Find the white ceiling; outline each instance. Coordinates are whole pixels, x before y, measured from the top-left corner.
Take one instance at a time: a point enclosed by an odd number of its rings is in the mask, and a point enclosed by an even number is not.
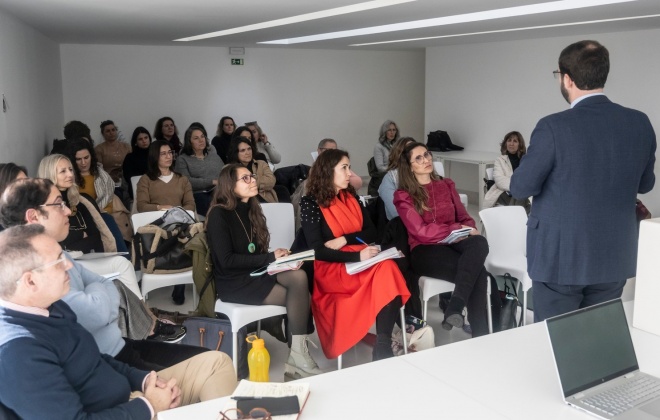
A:
[[[359,3],[366,0],[85,0],[0,0],[0,8],[60,43],[95,44],[232,46],[236,47],[366,49],[399,50],[424,48],[429,46],[570,35],[578,35],[656,28],[660,28],[660,17],[511,31],[358,47],[351,47],[350,44],[483,32],[660,14],[660,0],[642,0],[612,5],[606,5],[574,10],[450,25],[445,26],[297,44],[293,46],[264,46],[256,42],[297,37],[416,20],[434,18],[546,2],[541,0],[422,0],[366,11],[194,42],[178,43],[174,39],[191,36]]]

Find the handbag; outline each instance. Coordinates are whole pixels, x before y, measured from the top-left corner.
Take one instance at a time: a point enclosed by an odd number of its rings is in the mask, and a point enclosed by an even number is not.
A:
[[[407,324],[407,329],[408,331],[412,330],[412,332],[406,332],[408,347],[408,352],[417,352],[435,347],[435,341],[433,329],[429,325],[416,329],[411,325]],[[392,335],[392,347],[394,355],[403,355],[404,353],[401,330],[395,326],[395,330]]]
[[[195,223],[194,219],[182,208],[178,207],[169,210],[161,217],[150,224],[139,227],[133,241],[132,263],[136,269],[148,274],[161,274],[176,273],[190,270],[192,266],[192,257],[184,251],[185,246],[196,234],[204,231],[204,223]]]
[[[521,317],[518,322],[516,319],[518,309],[521,305],[518,299],[517,291],[519,281],[508,273],[506,273],[502,276],[497,276],[499,281],[503,281],[502,290],[499,290],[500,297],[502,302],[500,317],[500,331],[502,331],[520,326],[522,325],[522,316],[524,316],[524,311],[521,311]]]
[[[233,359],[234,357],[232,349],[232,330],[230,320],[224,319],[201,317],[189,317],[183,323],[187,330],[186,335],[181,342],[183,344],[202,347],[212,350],[220,351],[227,354]],[[238,379],[247,378],[249,373],[247,363],[247,344],[246,340],[247,332],[247,327],[242,327],[237,334],[237,340],[238,358],[237,362],[238,370]]]

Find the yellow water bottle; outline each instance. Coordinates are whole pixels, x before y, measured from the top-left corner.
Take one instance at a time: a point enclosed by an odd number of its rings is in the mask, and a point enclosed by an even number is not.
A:
[[[264,340],[259,338],[255,335],[249,335],[245,340],[252,345],[252,347],[248,354],[249,378],[250,381],[261,382],[269,382],[269,374],[270,356],[265,346]]]

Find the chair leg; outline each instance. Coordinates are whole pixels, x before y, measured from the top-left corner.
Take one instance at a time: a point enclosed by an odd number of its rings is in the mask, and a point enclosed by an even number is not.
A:
[[[337,360],[338,362],[338,370],[341,370],[342,368],[342,355],[339,355]]]
[[[524,291],[523,289],[523,293],[522,312],[522,324],[523,326],[527,325],[526,319],[527,303],[527,291]]]
[[[257,323],[257,337],[259,337],[260,339],[261,333],[261,320],[258,320]]]
[[[428,300],[424,300],[423,313],[423,320],[427,321],[427,316]]]
[[[402,306],[400,309],[401,322],[403,347],[404,351],[404,355],[409,353],[408,352],[407,336],[406,331],[405,314],[404,310],[405,306]]]
[[[238,361],[238,346],[237,344],[238,336],[237,332],[232,331],[232,360],[235,372],[237,373],[238,371],[237,365]]]

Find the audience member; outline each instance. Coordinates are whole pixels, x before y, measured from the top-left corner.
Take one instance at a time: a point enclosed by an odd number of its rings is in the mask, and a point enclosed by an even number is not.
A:
[[[636,196],[651,191],[655,182],[654,170],[656,147],[655,133],[648,117],[643,113],[612,103],[603,93],[610,67],[609,51],[597,41],[581,41],[570,45],[561,52],[555,74],[560,80],[560,92],[570,105],[570,109],[542,118],[532,133],[530,148],[511,178],[510,191],[513,197],[520,199],[534,196],[527,226],[527,268],[533,283],[534,319],[538,322],[547,318],[620,297],[627,279],[635,276],[636,268],[638,232],[635,208]]]
[[[100,210],[100,214],[115,239],[117,251],[122,252],[129,252],[124,240],[124,236],[117,222],[113,216],[113,200],[115,196],[115,184],[110,176],[103,168],[97,160],[94,150],[89,142],[85,139],[80,138],[69,141],[68,153],[67,154],[70,160],[75,162],[74,170],[76,182],[80,193],[83,193],[95,200]],[[114,203],[125,211],[119,199]],[[126,227],[130,230],[130,226]],[[128,236],[132,236],[132,232]]]
[[[16,180],[26,178],[27,176],[27,170],[25,167],[19,166],[14,163],[10,162],[11,163],[4,163],[0,164],[0,198],[9,184]],[[0,222],[0,233],[4,228]]]
[[[130,197],[134,200],[132,185],[132,177],[144,175],[147,171],[148,152],[152,139],[150,133],[146,128],[139,126],[133,132],[131,139],[132,152],[128,154],[124,160],[123,167],[123,174],[127,185],[132,187],[129,190]]]
[[[126,343],[118,338],[122,336],[132,339],[139,340],[150,338],[160,341],[176,342],[181,340],[185,334],[185,328],[160,322],[151,313],[144,303],[132,265],[126,259],[119,257],[110,257],[84,261],[74,261],[65,250],[64,255],[71,260],[72,267],[69,271],[72,290],[63,298],[77,315],[79,321],[94,337],[101,351],[116,356]],[[10,186],[0,200],[0,221],[8,227],[30,224],[39,224],[44,226],[47,235],[60,242],[64,240],[69,234],[67,222],[71,211],[66,207],[48,204],[58,204],[63,201],[59,190],[47,179],[36,178],[18,181]],[[114,273],[120,273],[116,281],[104,277],[96,273]],[[168,366],[174,363],[160,363]]]
[[[232,139],[239,137],[243,137],[249,139],[251,143],[253,154],[254,160],[261,160],[268,163],[266,155],[262,153],[257,150],[257,141],[251,130],[245,126],[240,126],[233,132]]]
[[[416,141],[410,137],[402,137],[395,141],[389,155],[389,159],[388,170],[383,179],[378,189],[378,195],[383,202],[385,209],[387,219],[391,220],[398,216],[396,208],[394,205],[394,194],[398,187],[398,167],[399,159],[405,148],[409,144]]]
[[[53,140],[53,147],[50,154],[66,154],[68,145],[68,140],[79,138],[87,138],[94,148],[94,144],[89,127],[84,122],[73,120],[67,123],[64,127],[63,132],[65,139],[61,140]]]
[[[154,140],[163,140],[167,142],[174,153],[174,158],[176,159],[180,152],[181,148],[181,144],[180,140],[178,136],[178,130],[172,118],[166,116],[159,119],[155,125],[154,134]]]
[[[252,272],[262,269],[277,258],[285,256],[291,253],[286,249],[278,248],[268,253],[270,239],[264,216],[257,198],[258,190],[254,175],[240,164],[231,164],[224,167],[219,176],[219,181],[206,222],[208,239],[213,265],[213,275],[218,295],[223,301],[255,305],[271,305],[286,306],[291,340],[291,349],[285,367],[285,375],[295,379],[322,373],[308,351],[307,326],[310,310],[307,276],[303,270],[293,270],[271,275],[265,273],[259,276],[251,276]]]
[[[374,361],[392,356],[391,335],[400,308],[410,297],[404,278],[394,262],[389,260],[378,263],[359,273],[352,275],[347,274],[344,263],[362,261],[377,255],[380,248],[364,244],[372,242],[376,235],[376,230],[365,208],[361,206],[354,189],[350,185],[350,162],[348,153],[340,150],[327,150],[319,155],[310,171],[307,194],[301,201],[302,228],[307,245],[315,251],[312,309],[319,338],[326,357],[334,359],[353,346],[364,337],[375,320],[376,324],[377,340],[373,352]]]
[[[443,328],[449,330],[453,327],[462,328],[464,323],[463,311],[467,302],[468,314],[474,337],[488,334],[488,320],[486,308],[488,274],[483,266],[488,252],[488,244],[485,238],[477,231],[475,223],[461,203],[453,181],[439,176],[434,171],[432,156],[425,145],[415,142],[406,146],[400,156],[398,167],[398,182],[399,188],[394,195],[394,203],[400,217],[407,229],[411,251],[411,264],[414,271],[420,275],[446,279],[454,283],[455,287],[447,309],[444,314]],[[471,228],[470,235],[451,244],[438,243],[447,237],[452,231],[461,228]]]
[[[0,351],[4,357],[0,368],[0,388],[1,402],[21,418],[39,418],[68,419],[92,416],[109,419],[122,417],[147,420],[153,418],[160,412],[177,406],[221,397],[230,394],[237,384],[230,358],[220,352],[208,352],[156,373],[132,368],[101,353],[89,333],[85,331],[68,305],[59,299],[69,291],[69,276],[66,271],[72,266],[55,240],[46,235],[41,225],[13,227],[0,235],[0,315]],[[38,401],[25,395],[38,396]]]
[[[101,144],[97,145],[94,149],[99,162],[103,165],[103,168],[111,177],[118,188],[122,181],[122,164],[127,154],[131,152],[131,148],[128,144],[118,140],[118,131],[113,121],[107,120],[101,123],[100,128],[104,140]]]
[[[97,252],[116,252],[116,242],[114,237],[101,216],[100,211],[94,199],[84,194],[80,194],[76,185],[73,167],[70,160],[64,155],[55,154],[44,157],[39,164],[38,177],[50,180],[62,192],[63,202],[57,205],[68,207],[71,211],[69,218],[69,235],[61,244],[65,250],[80,251],[84,253]]]
[[[137,211],[140,212],[166,210],[176,206],[180,206],[187,210],[195,210],[195,202],[190,182],[187,177],[181,175],[173,170],[174,164],[173,151],[166,140],[156,140],[149,146],[148,163],[148,172],[138,180],[136,195]],[[182,305],[185,301],[185,285],[176,285],[173,290],[172,297],[175,304]]]
[[[212,144],[216,150],[223,163],[229,163],[228,158],[229,145],[236,126],[233,118],[224,115],[217,126],[216,135],[212,140]]]
[[[267,162],[260,160],[254,160],[252,154],[252,143],[249,138],[242,136],[238,136],[231,140],[228,155],[228,161],[231,163],[237,163],[242,165],[247,168],[250,172],[256,176],[256,182],[258,190],[258,199],[262,202],[278,202],[277,194],[274,190],[276,179]]]
[[[188,178],[192,187],[197,213],[206,216],[212,198],[213,190],[217,184],[217,177],[224,164],[209,141],[204,126],[192,125],[186,132],[184,136],[184,143],[182,152],[176,162],[175,166],[175,170],[182,175]]]
[[[519,200],[511,196],[509,189],[511,178],[514,172],[518,168],[521,158],[526,154],[526,148],[524,139],[521,133],[513,131],[506,134],[500,145],[501,156],[495,160],[493,173],[494,183],[484,196],[483,208],[489,208],[495,206],[519,205],[524,207],[529,214],[530,204],[528,199]]]
[[[256,121],[243,124],[251,131],[253,137],[256,141],[256,151],[265,155],[268,163],[275,164],[280,163],[281,159],[281,155],[275,148],[270,141],[268,137],[262,130]]]
[[[337,142],[333,139],[327,138],[320,141],[317,147],[317,154],[319,155],[323,152],[327,150],[337,149],[338,147]],[[361,177],[356,174],[353,170],[349,168],[350,172],[350,185],[357,191],[361,188],[363,183]]]
[[[369,185],[369,195],[375,196],[379,187],[383,177],[388,169],[390,151],[394,143],[399,137],[399,131],[397,126],[392,120],[386,120],[381,126],[378,142],[374,148],[373,156],[376,169],[376,171],[369,170],[371,178]]]

